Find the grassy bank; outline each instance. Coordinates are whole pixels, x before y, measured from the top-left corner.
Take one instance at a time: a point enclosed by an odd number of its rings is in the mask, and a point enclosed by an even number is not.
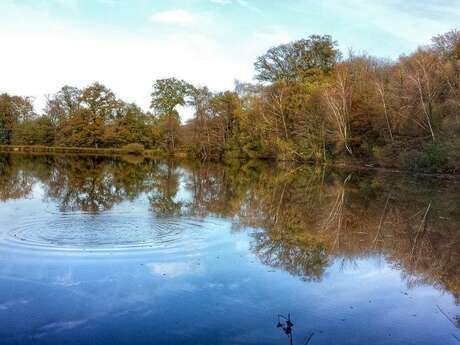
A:
[[[101,155],[140,155],[148,157],[165,157],[166,155],[159,150],[148,150],[140,149],[134,150],[130,147],[124,148],[97,148],[75,147],[56,147],[36,145],[26,146],[28,145],[0,145],[0,152],[8,152],[31,153],[67,154]]]

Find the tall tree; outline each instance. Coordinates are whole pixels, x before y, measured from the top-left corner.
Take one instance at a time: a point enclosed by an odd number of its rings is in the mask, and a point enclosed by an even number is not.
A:
[[[453,30],[441,35],[436,36],[432,39],[433,43],[433,47],[438,53],[442,55],[443,58],[448,59],[460,60],[460,30]]]
[[[186,105],[186,97],[190,94],[191,86],[187,82],[174,78],[162,79],[155,82],[153,87],[151,107],[157,116],[163,133],[163,145],[171,154],[175,151],[177,143],[177,136],[180,125],[180,117],[176,107]]]
[[[103,139],[107,125],[120,116],[123,110],[123,103],[119,100],[118,100],[113,92],[105,86],[97,82],[83,89],[80,99],[83,111],[76,112],[77,122],[82,121],[87,124],[83,132],[86,132],[88,137],[85,141],[91,146],[98,147],[105,144]]]
[[[97,82],[83,89],[80,99],[82,106],[89,110],[93,115],[94,119],[98,119],[102,122],[106,122],[114,119],[120,115],[123,110],[123,106],[122,102],[118,100],[112,90]]]
[[[337,43],[328,35],[321,36],[317,35],[313,35],[308,38],[271,48],[262,56],[258,58],[255,64],[256,76],[257,80],[264,82],[273,82],[281,80],[293,81],[294,80],[313,80],[324,74],[329,74],[341,56],[337,48]]]
[[[153,123],[153,119],[142,111],[139,107],[134,104],[125,104],[121,115],[114,120],[107,128],[104,134],[104,141],[106,145],[118,147],[132,143],[138,143],[143,145],[146,147],[152,147],[155,140],[152,129]]]
[[[68,86],[63,86],[54,96],[48,96],[45,111],[46,114],[57,128],[61,127],[65,122],[69,120],[70,116],[75,112],[81,107],[81,101],[82,91],[76,87]]]
[[[11,144],[12,133],[16,125],[26,120],[31,119],[34,115],[32,102],[30,98],[26,97],[15,96],[11,96],[5,93],[0,95],[0,144]]]
[[[437,101],[440,94],[444,87],[439,67],[439,61],[437,57],[429,51],[421,50],[409,57],[404,57],[400,61],[407,85],[407,89],[406,93],[410,100],[411,107],[415,115],[413,119],[415,123],[429,133],[434,143],[437,139],[436,128],[439,123],[439,113],[437,107]]]

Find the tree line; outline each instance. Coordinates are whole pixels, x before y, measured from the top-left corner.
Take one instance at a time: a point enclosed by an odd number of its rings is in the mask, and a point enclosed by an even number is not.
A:
[[[256,83],[235,83],[234,91],[212,92],[206,87],[198,86],[174,78],[158,80],[154,82],[150,109],[146,112],[137,106],[120,100],[112,91],[103,85],[95,83],[83,89],[66,86],[48,98],[43,114],[35,114],[30,98],[0,94],[0,144],[94,147],[120,147],[134,143],[169,154],[184,153],[203,160],[266,159],[307,161],[345,160],[435,172],[458,172],[460,166],[460,32],[455,30],[433,38],[432,43],[394,61],[385,60],[351,52],[344,57],[332,37],[316,35],[272,48],[255,61]],[[181,124],[178,106],[193,107],[194,117],[185,124]]]

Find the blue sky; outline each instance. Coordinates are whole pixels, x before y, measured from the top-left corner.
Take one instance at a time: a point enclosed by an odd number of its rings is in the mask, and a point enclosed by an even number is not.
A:
[[[136,102],[147,108],[153,79],[175,76],[201,85],[205,84],[216,90],[231,88],[235,79],[250,81],[253,75],[253,63],[256,57],[274,45],[315,34],[330,34],[340,43],[340,47],[345,53],[348,49],[388,58],[397,58],[400,54],[412,52],[419,45],[427,44],[432,36],[460,26],[460,0],[368,0],[326,0],[320,1],[302,0],[60,0],[0,0],[0,38],[3,48],[8,47],[0,55],[0,90],[18,94],[35,96],[38,107],[44,104],[44,95],[56,92],[64,84],[83,86],[97,80],[111,87],[123,99]]]

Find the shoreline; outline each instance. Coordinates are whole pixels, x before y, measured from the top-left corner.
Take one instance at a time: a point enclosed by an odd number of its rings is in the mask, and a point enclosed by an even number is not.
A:
[[[146,149],[141,153],[134,153],[128,149],[120,148],[97,148],[75,147],[32,146],[22,145],[0,145],[0,153],[14,153],[37,154],[60,154],[79,155],[102,156],[137,156],[146,158],[161,159],[166,159],[170,158],[175,159],[189,159],[185,154],[180,152],[174,155],[170,156],[157,150]],[[431,173],[420,171],[409,171],[391,167],[380,166],[375,164],[351,162],[340,160],[336,161],[318,162],[306,162],[299,164],[316,164],[328,167],[332,167],[344,169],[350,169],[364,171],[374,171],[392,174],[404,174],[419,177],[428,177],[453,180],[460,180],[460,173]]]
[[[14,145],[0,145],[0,152],[5,153],[20,153],[43,154],[79,154],[86,155],[109,156],[120,156],[124,155],[139,156],[154,158],[164,158],[167,156],[160,153],[156,150],[152,150],[146,149],[142,152],[137,152],[135,153],[128,149],[120,148],[98,148],[76,147],[64,147],[42,146]]]
[[[380,172],[388,174],[396,174],[413,176],[418,177],[423,177],[443,179],[455,181],[460,181],[460,174],[456,173],[431,173],[420,171],[412,171],[404,170],[393,167],[387,167],[375,165],[365,164],[361,165],[351,162],[350,163],[341,161],[330,161],[322,164],[323,166],[327,166],[332,167],[343,169],[351,169],[361,171],[373,171]]]

